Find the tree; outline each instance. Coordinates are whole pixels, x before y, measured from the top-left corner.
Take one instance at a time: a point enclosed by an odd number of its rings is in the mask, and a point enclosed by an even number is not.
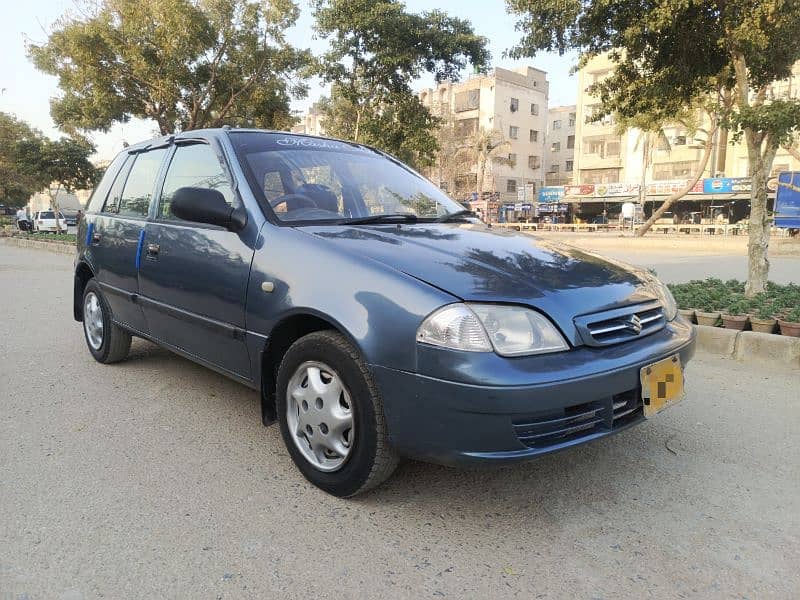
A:
[[[486,39],[475,34],[470,23],[437,10],[415,14],[407,12],[403,3],[398,0],[314,0],[315,31],[331,45],[320,63],[320,73],[325,81],[332,84],[331,99],[324,107],[327,132],[338,137],[374,145],[418,165],[430,164],[436,151],[435,129],[439,123],[420,102],[411,89],[412,82],[424,73],[432,73],[437,81],[458,80],[461,71],[468,63],[483,70],[490,60]]]
[[[476,166],[476,190],[478,199],[482,199],[484,189],[486,166],[490,160],[499,164],[511,164],[510,160],[501,154],[510,150],[511,146],[500,131],[480,128],[468,139],[466,145],[459,149],[456,154],[459,159],[468,161],[469,164]]]
[[[42,134],[25,123],[6,113],[0,113],[0,201],[11,206],[20,207],[26,204],[30,196],[44,187],[47,183],[38,170],[34,166],[43,138]]]
[[[51,206],[56,218],[57,227],[60,232],[61,224],[58,218],[59,210],[58,195],[61,191],[70,192],[80,189],[89,189],[97,182],[98,172],[88,158],[94,151],[94,147],[82,140],[67,138],[55,141],[47,139],[41,141],[39,148],[38,156],[33,156],[33,165],[47,183],[47,189],[50,199]]]
[[[792,65],[800,58],[800,2],[789,0],[611,0],[596,3],[579,0],[506,0],[509,9],[520,17],[516,27],[523,32],[519,44],[510,50],[512,57],[531,56],[541,50],[564,52],[573,48],[581,52],[580,65],[602,52],[610,52],[616,67],[614,73],[597,86],[604,111],[630,117],[646,114],[669,120],[695,99],[713,94],[719,88],[731,92],[733,110],[723,125],[733,133],[733,139],[745,139],[752,181],[746,294],[750,297],[765,290],[769,271],[768,250],[770,229],[766,207],[766,182],[777,148],[791,141],[792,134],[800,128],[800,100],[767,100],[767,89],[773,81],[789,77]]]
[[[279,128],[293,124],[289,105],[290,95],[305,96],[307,86],[298,79],[312,62],[310,52],[295,49],[285,41],[284,31],[295,23],[300,12],[292,0],[251,1],[245,0],[101,0],[95,3],[86,1],[79,12],[61,17],[45,44],[31,44],[27,51],[39,70],[58,77],[61,95],[51,100],[51,113],[57,125],[67,132],[106,130],[114,124],[135,118],[154,119],[162,134],[224,124]]]

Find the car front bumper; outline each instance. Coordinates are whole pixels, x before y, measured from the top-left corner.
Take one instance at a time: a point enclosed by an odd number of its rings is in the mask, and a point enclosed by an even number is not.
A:
[[[586,442],[618,432],[643,420],[640,380],[640,368],[677,354],[684,366],[694,355],[696,335],[691,325],[679,317],[664,329],[645,338],[604,348],[577,348],[565,353],[522,359],[499,359],[510,363],[504,372],[497,364],[481,365],[482,360],[496,361],[498,357],[478,353],[462,358],[475,364],[468,372],[461,363],[453,369],[461,380],[444,379],[427,374],[411,373],[373,365],[372,370],[383,397],[391,443],[403,455],[432,462],[455,465],[503,464],[524,460]],[[420,357],[420,371],[426,370],[426,357],[436,364],[447,351],[437,350],[437,355]],[[501,385],[488,371],[500,372],[510,385]]]

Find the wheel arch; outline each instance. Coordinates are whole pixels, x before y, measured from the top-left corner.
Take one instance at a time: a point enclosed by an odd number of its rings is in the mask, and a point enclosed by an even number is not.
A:
[[[83,294],[87,283],[95,276],[90,266],[85,261],[80,261],[75,268],[74,281],[73,313],[76,321],[83,321],[83,305],[82,307]]]
[[[293,343],[304,336],[317,331],[328,330],[336,331],[344,336],[358,350],[359,346],[346,329],[333,319],[328,316],[309,309],[295,312],[280,319],[273,327],[263,348],[261,359],[261,413],[263,425],[268,425],[276,421],[276,412],[275,403],[277,371],[282,359],[286,352]]]

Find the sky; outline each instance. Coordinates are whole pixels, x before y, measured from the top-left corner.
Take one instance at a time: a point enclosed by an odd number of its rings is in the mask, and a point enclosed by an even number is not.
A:
[[[54,22],[73,5],[72,0],[24,0],[6,3],[0,23],[0,111],[14,114],[53,138],[62,135],[54,125],[49,113],[49,99],[58,94],[57,79],[37,71],[26,56],[25,46],[28,41],[43,43]],[[456,16],[470,20],[478,33],[488,38],[492,57],[492,66],[509,67],[531,65],[547,71],[550,84],[549,106],[574,104],[577,93],[577,79],[569,72],[577,60],[575,55],[560,57],[554,54],[541,54],[532,59],[514,61],[503,57],[503,52],[516,42],[519,35],[514,29],[514,17],[506,13],[504,0],[438,0],[436,7]],[[123,141],[134,143],[158,134],[154,124],[147,121],[135,120],[128,123],[114,126],[109,132],[89,135],[97,147],[97,159],[109,160],[123,147]],[[311,49],[315,54],[321,54],[326,48],[326,41],[315,38],[312,30],[313,20],[306,0],[299,0],[302,15],[295,27],[287,31],[287,38],[294,46]],[[294,100],[291,108],[301,112],[326,91],[318,81],[313,81],[307,98]],[[423,0],[406,0],[408,11],[419,12],[431,9],[431,3]],[[419,89],[433,85],[433,79],[429,77],[420,80],[415,87]]]

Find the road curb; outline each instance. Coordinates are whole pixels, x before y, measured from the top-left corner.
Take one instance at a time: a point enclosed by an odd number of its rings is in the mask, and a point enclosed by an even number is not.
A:
[[[32,240],[13,237],[0,238],[3,244],[8,245],[26,248],[33,248],[46,250],[52,252],[64,254],[74,254],[77,247],[73,244],[68,244],[57,242],[45,242],[36,240]]]
[[[790,367],[800,368],[800,338],[748,331],[742,331],[706,326],[695,326],[698,334],[697,339],[697,350],[703,352],[735,359],[744,362],[755,362],[773,365],[777,364]]]

